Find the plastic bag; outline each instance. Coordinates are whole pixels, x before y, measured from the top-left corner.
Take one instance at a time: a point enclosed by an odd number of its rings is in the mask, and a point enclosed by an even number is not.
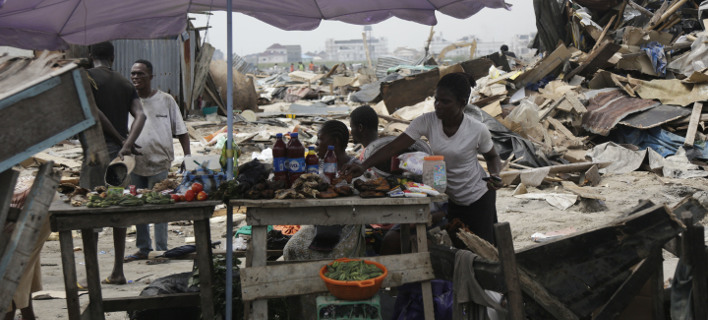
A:
[[[411,152],[402,154],[397,157],[400,161],[399,168],[413,173],[417,175],[423,175],[423,168],[424,158],[429,154],[419,151]]]
[[[191,189],[192,184],[196,182],[203,184],[203,190],[208,194],[212,194],[222,182],[226,181],[226,173],[217,172],[219,173],[209,170],[200,169],[186,172],[183,176],[183,179],[180,185],[175,189],[175,193],[180,194],[184,194],[187,190]]]

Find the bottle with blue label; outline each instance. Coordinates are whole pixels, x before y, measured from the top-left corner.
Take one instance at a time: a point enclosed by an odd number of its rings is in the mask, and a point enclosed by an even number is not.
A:
[[[298,133],[290,133],[291,140],[287,147],[287,156],[288,172],[289,184],[292,184],[300,175],[304,174],[306,170],[305,155],[305,149],[299,140]]]
[[[306,172],[309,173],[313,173],[318,174],[319,172],[319,159],[315,151],[315,147],[314,146],[310,146],[309,148],[308,146],[308,152],[306,157],[305,158],[306,168]]]
[[[286,146],[283,140],[283,136],[280,132],[276,136],[276,141],[272,149],[273,157],[273,171],[274,175],[273,180],[276,181],[284,181],[286,185],[288,181],[288,175],[286,165],[287,153]]]

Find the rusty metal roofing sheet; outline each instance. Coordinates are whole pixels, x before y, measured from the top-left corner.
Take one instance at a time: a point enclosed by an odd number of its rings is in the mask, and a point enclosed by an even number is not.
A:
[[[691,109],[677,106],[667,105],[661,105],[654,108],[628,116],[618,123],[620,124],[639,129],[647,129],[659,126],[665,123],[685,117],[691,114]]]
[[[607,136],[618,122],[628,115],[650,109],[661,104],[655,101],[629,97],[619,90],[601,93],[590,100],[587,108],[588,112],[583,115],[582,126],[587,130],[596,134]]]

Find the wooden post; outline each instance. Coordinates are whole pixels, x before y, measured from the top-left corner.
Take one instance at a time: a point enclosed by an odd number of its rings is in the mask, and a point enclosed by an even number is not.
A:
[[[421,292],[423,300],[424,314],[426,320],[435,320],[434,306],[432,292],[431,281],[423,281],[421,284]],[[427,236],[426,225],[419,223],[416,226],[417,252],[428,252]]]
[[[210,242],[210,232],[209,219],[204,220],[194,220],[194,228],[196,240],[197,252],[197,259],[200,277],[199,280],[201,306],[201,310],[203,319],[213,319],[215,311],[213,303],[214,297],[212,279],[212,254]],[[214,210],[211,208],[206,208],[205,210]]]
[[[370,51],[367,42],[366,33],[364,32],[362,32],[363,41],[363,45],[365,50],[368,64],[368,66],[371,70],[373,68],[371,59],[370,55]]]
[[[694,225],[692,218],[688,218],[683,220],[687,228],[684,234],[683,244],[683,253],[688,265],[691,266],[693,282],[692,287],[693,315],[695,319],[704,319],[708,318],[708,295],[706,267],[708,264],[706,254],[704,235],[704,227],[701,225]]]
[[[65,286],[66,298],[69,320],[76,320],[80,319],[80,303],[78,295],[77,278],[73,245],[72,230],[66,230],[64,231],[59,231],[59,236],[61,257]]]
[[[101,282],[99,272],[99,267],[97,255],[97,239],[93,229],[81,229],[86,272],[90,299],[88,311],[90,319],[105,319],[103,311],[102,301]]]
[[[8,169],[0,174],[0,230],[4,230],[5,225],[9,210],[12,200],[17,179],[20,172],[13,169]],[[2,232],[0,232],[0,256],[2,256],[8,241],[10,235]]]
[[[664,297],[664,288],[663,265],[663,260],[662,252],[661,248],[656,248],[652,253],[653,256],[656,256],[658,262],[655,267],[656,268],[654,273],[650,279],[652,304],[653,308],[654,320],[665,320]]]
[[[267,228],[266,226],[252,226],[252,240],[251,246],[253,246],[253,261],[251,265],[254,267],[266,266]],[[259,299],[252,302],[252,319],[257,320],[266,320],[268,317],[268,307],[266,299]]]
[[[519,280],[519,273],[517,267],[510,226],[508,222],[502,222],[494,225],[495,236],[499,253],[499,257],[503,271],[504,279],[507,289],[508,304],[509,318],[514,320],[519,319],[525,319],[523,305],[523,297]]]
[[[685,137],[684,144],[686,146],[693,146],[695,139],[697,128],[701,115],[703,104],[700,102],[695,102],[693,106],[692,112],[691,114],[687,132]]]

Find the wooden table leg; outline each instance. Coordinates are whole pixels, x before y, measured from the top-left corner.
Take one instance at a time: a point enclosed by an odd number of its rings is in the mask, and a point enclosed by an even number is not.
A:
[[[431,283],[430,281],[425,281],[421,283],[421,293],[423,298],[424,314],[426,320],[435,320],[434,307]],[[426,224],[420,223],[416,224],[416,228],[417,252],[428,252],[427,235]]]
[[[80,304],[78,295],[77,278],[76,270],[73,247],[72,230],[59,231],[59,237],[61,252],[61,257],[64,277],[68,315],[70,320],[76,320],[80,319]]]
[[[98,254],[97,250],[96,235],[93,229],[81,229],[86,271],[89,293],[90,302],[88,311],[91,319],[105,319],[103,308],[103,303],[97,254]]]
[[[400,225],[400,241],[401,253],[405,254],[406,253],[411,253],[411,247],[410,240],[411,242],[410,233],[410,228],[408,224],[404,223]]]
[[[253,260],[251,265],[255,267],[266,266],[267,256],[267,226],[252,226],[252,232],[251,245],[253,249]],[[260,299],[252,302],[253,320],[264,320],[268,319],[268,307],[266,299]]]
[[[210,242],[210,235],[209,220],[195,220],[194,225],[195,237],[197,249],[197,258],[200,278],[199,279],[202,319],[214,319],[214,307],[213,303],[214,297],[212,279],[212,272],[213,268],[212,263],[212,254]]]

